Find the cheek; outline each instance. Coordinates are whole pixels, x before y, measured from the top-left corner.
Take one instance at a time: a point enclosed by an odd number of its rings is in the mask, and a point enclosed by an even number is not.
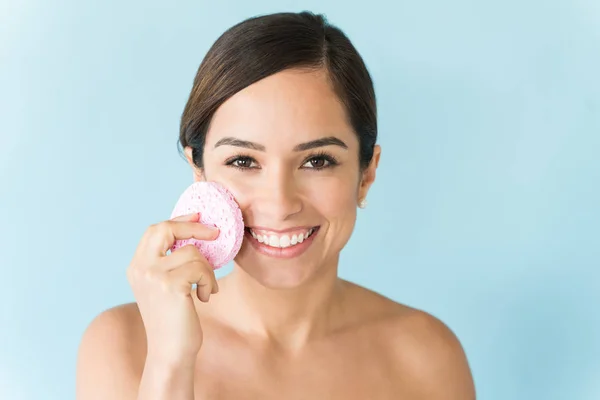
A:
[[[307,197],[314,208],[327,219],[332,222],[346,218],[355,211],[357,183],[356,181],[342,177],[329,177],[313,181],[307,188]]]
[[[242,209],[249,201],[253,189],[252,180],[248,178],[245,174],[231,168],[219,165],[216,160],[213,160],[208,157],[205,157],[205,169],[204,171],[206,180],[218,182],[223,185],[231,192]]]
[[[251,205],[253,200],[255,197],[255,185],[250,184],[251,180],[245,179],[230,179],[222,183],[230,190],[237,202],[240,206],[243,212]]]
[[[323,186],[316,183],[310,193],[311,203],[316,210],[320,215],[328,224],[325,237],[325,245],[326,251],[335,253],[341,251],[349,240],[355,225],[357,213],[356,206],[356,201],[358,180],[346,179],[341,179],[331,180],[327,182],[323,181]]]

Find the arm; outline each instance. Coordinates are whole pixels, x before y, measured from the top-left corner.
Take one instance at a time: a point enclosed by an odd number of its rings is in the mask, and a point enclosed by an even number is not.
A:
[[[194,399],[193,387],[194,362],[166,363],[146,355],[145,334],[139,311],[129,309],[125,306],[107,310],[96,317],[85,331],[80,345],[77,363],[76,394],[77,400],[190,400]]]
[[[137,400],[194,400],[194,362],[186,363],[175,363],[177,364],[164,363],[159,360],[153,360],[149,357],[146,362],[139,389]]]

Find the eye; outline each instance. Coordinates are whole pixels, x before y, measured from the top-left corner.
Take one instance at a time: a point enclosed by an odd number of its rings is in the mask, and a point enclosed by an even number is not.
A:
[[[254,159],[248,156],[236,156],[226,161],[226,165],[229,166],[240,169],[250,169],[257,168],[256,163]]]
[[[316,157],[311,159],[306,163],[311,165],[310,166],[310,167],[319,169],[324,167],[327,166],[328,161],[322,157]]]
[[[313,156],[306,160],[303,166],[305,168],[319,170],[332,167],[338,164],[336,160],[333,156],[326,154],[321,154],[319,155]]]

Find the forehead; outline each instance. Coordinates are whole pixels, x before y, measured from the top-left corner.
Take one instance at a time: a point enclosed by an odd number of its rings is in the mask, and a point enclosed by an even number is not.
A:
[[[228,99],[216,112],[212,120],[205,144],[211,146],[223,137],[233,137],[275,146],[293,147],[294,144],[327,136],[334,136],[345,142],[348,146],[357,146],[357,139],[348,120],[346,110],[331,86],[326,72],[289,69],[267,77],[249,86]]]

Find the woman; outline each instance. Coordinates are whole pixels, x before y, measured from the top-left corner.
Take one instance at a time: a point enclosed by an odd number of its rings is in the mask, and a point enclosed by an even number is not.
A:
[[[203,399],[475,399],[473,383],[462,347],[450,330],[437,319],[337,277],[339,254],[348,241],[355,223],[357,205],[362,207],[375,177],[381,149],[376,143],[377,129],[375,96],[372,81],[361,58],[346,36],[319,16],[308,13],[283,13],[249,19],[229,29],[217,40],[201,64],[181,120],[180,141],[196,180],[218,181],[230,189],[241,207],[247,232],[232,273],[217,283],[212,268],[192,245],[166,254],[176,238],[214,239],[219,232],[198,223],[196,214],[152,225],[144,235],[127,271],[136,301],[102,312],[88,327],[80,345],[77,380],[78,400],[107,399],[180,400]]]

